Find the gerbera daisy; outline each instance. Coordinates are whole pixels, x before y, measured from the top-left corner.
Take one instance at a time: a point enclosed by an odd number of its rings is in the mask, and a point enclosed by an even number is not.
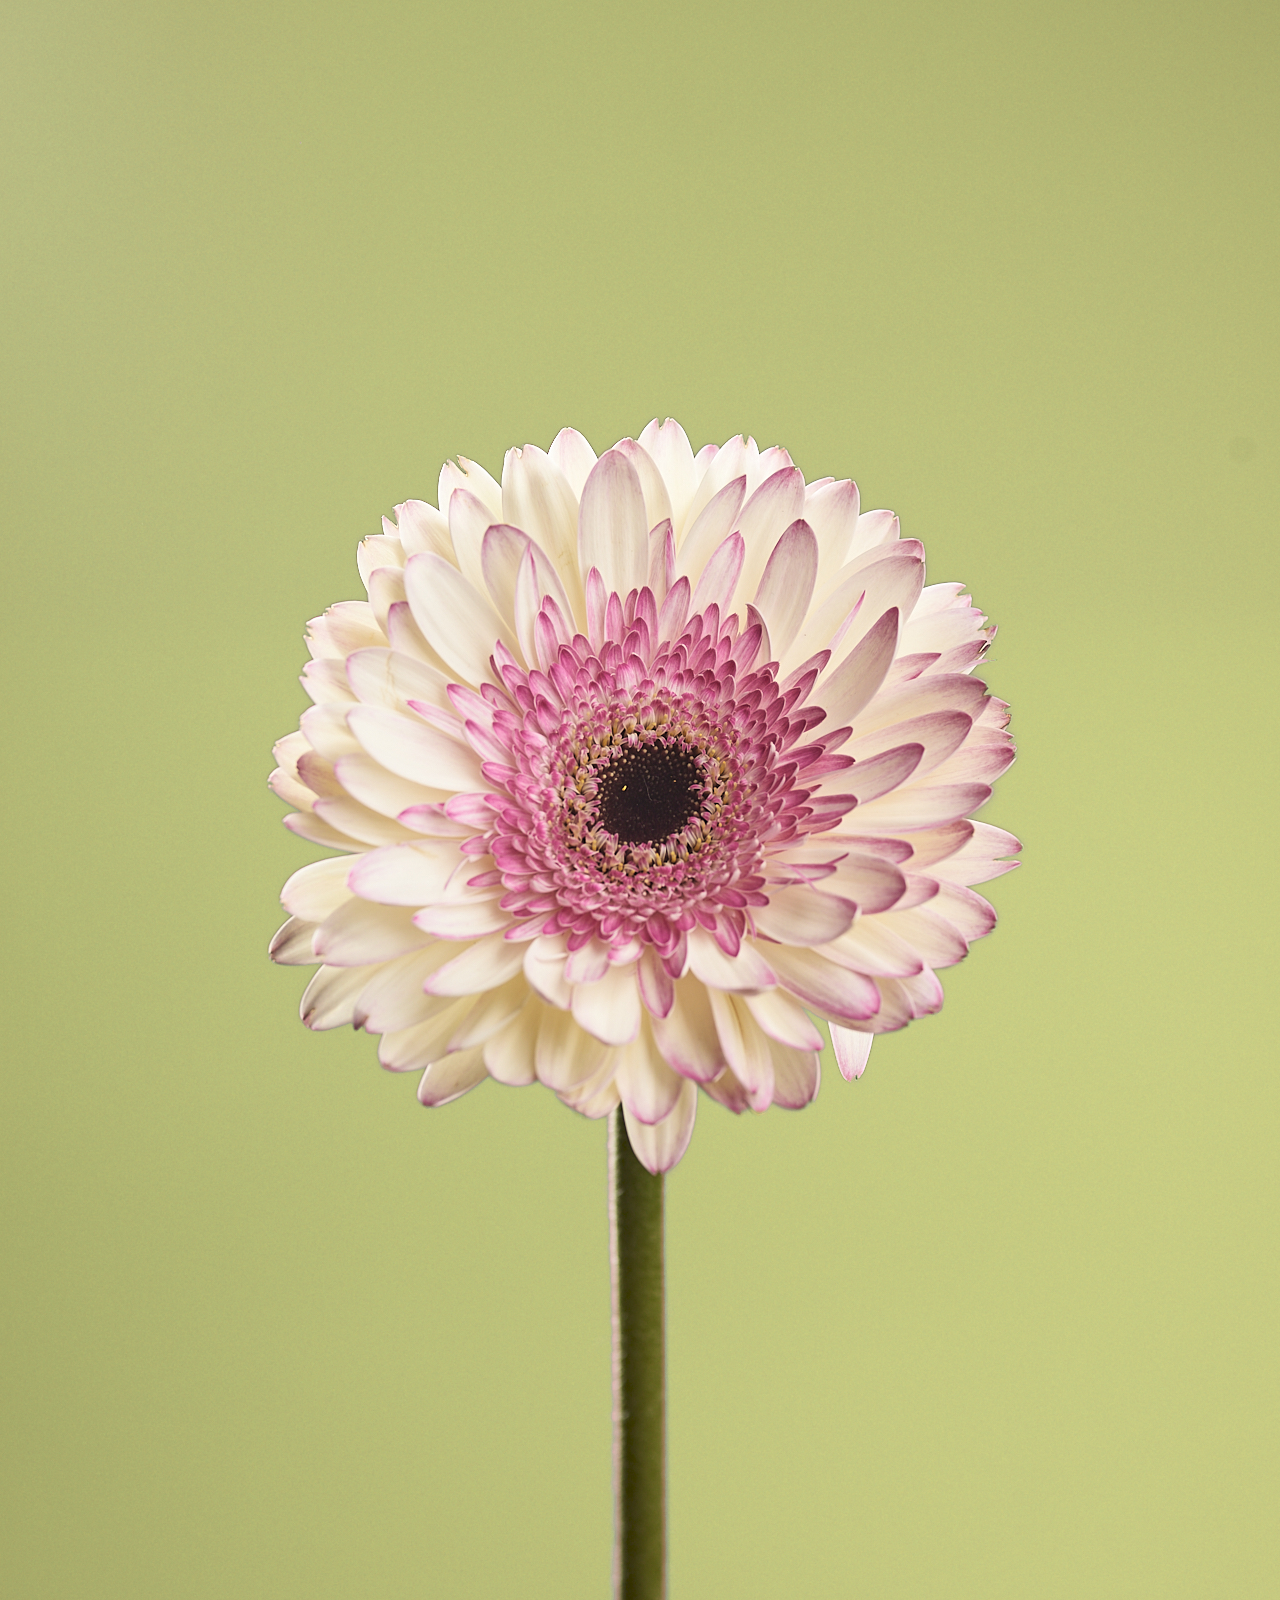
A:
[[[436,506],[409,500],[357,552],[368,600],[338,603],[310,624],[304,684],[314,704],[277,748],[273,790],[295,809],[284,821],[299,836],[342,853],[301,868],[282,891],[290,917],[271,945],[277,962],[320,965],[302,998],[302,1020],[315,1029],[350,1024],[380,1035],[379,1059],[389,1070],[421,1072],[420,1101],[441,1106],[490,1076],[510,1086],[543,1082],[574,1110],[599,1118],[621,1102],[632,1147],[652,1173],[668,1169],[688,1147],[699,1089],[734,1111],[804,1106],[816,1095],[825,1022],[843,1075],[860,1076],[873,1037],[940,1008],[938,969],[960,960],[996,917],[972,887],[1011,868],[1016,839],[971,817],[1014,756],[1006,708],[973,674],[994,633],[957,582],[925,587],[923,549],[888,511],[861,512],[853,481],[806,482],[785,451],[738,437],[695,453],[671,419],[599,456],[569,428],[550,447],[508,451],[500,484],[470,460],[444,465]]]

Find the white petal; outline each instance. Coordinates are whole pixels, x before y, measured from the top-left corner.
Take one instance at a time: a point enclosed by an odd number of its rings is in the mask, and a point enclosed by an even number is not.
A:
[[[804,517],[813,529],[820,548],[819,589],[825,589],[833,577],[849,559],[852,552],[860,506],[858,486],[849,479],[817,487],[810,485],[806,493]]]
[[[562,934],[553,936],[541,935],[524,946],[523,969],[530,984],[547,1002],[561,1009],[568,1010],[571,999],[571,989],[565,977],[567,954],[567,937]]]
[[[1015,855],[1021,848],[1019,841],[1011,834],[988,824],[974,822],[969,825],[974,831],[932,869],[935,875],[963,885],[971,885],[988,881],[1018,866],[1018,860],[1004,858]],[[912,837],[912,844],[922,835]]]
[[[504,462],[502,498],[503,520],[522,528],[548,555],[573,605],[576,620],[582,620],[582,577],[578,565],[578,497],[566,478],[547,454],[530,444],[522,450],[509,450]]]
[[[690,527],[683,542],[677,548],[676,577],[688,577],[691,586],[696,584],[713,553],[731,533],[745,493],[745,477],[739,477],[730,481],[706,506]]]
[[[413,834],[395,821],[374,811],[345,794],[338,798],[316,800],[314,808],[315,815],[323,822],[354,840],[359,840],[363,846],[378,846],[411,841]],[[319,843],[328,842],[308,831],[305,836],[314,838]]]
[[[602,1066],[608,1053],[607,1046],[581,1027],[569,1013],[550,1006],[544,1006],[541,1013],[535,1051],[535,1061],[539,1080],[560,1093],[586,1081]]]
[[[975,720],[981,715],[986,697],[986,686],[979,680],[957,673],[922,678],[883,689],[855,720],[854,739],[860,740],[875,731],[916,717],[947,710],[960,710]]]
[[[650,530],[673,519],[672,503],[666,484],[655,462],[644,447],[632,439],[623,439],[614,448],[627,459],[636,471],[644,495],[646,528]]]
[[[402,1030],[438,1015],[454,1002],[456,995],[437,996],[424,993],[423,984],[443,963],[443,958],[458,947],[438,942],[380,965],[374,969],[363,968],[367,981],[355,1009],[354,1024],[374,1034]]]
[[[659,426],[655,418],[643,431],[638,441],[654,461],[662,476],[670,498],[672,519],[677,539],[684,525],[686,512],[697,484],[697,476],[692,449],[682,427],[671,418]]]
[[[390,772],[382,763],[365,754],[342,756],[335,764],[335,774],[351,796],[361,804],[383,816],[394,819],[411,807],[436,803],[448,796],[449,791],[430,788]]]
[[[855,903],[804,885],[797,885],[771,891],[768,905],[752,909],[752,916],[758,931],[781,944],[808,946],[825,943],[843,933],[850,927],[857,910]]]
[[[326,918],[317,930],[314,940],[315,951],[327,964],[341,966],[367,965],[392,959],[429,943],[431,936],[414,926],[409,909],[379,905],[354,897],[340,906]]]
[[[487,1076],[482,1047],[474,1048],[450,1054],[432,1063],[419,1084],[417,1099],[425,1106],[440,1106],[452,1102],[476,1086]]]
[[[501,1030],[487,1041],[484,1047],[485,1064],[491,1076],[503,1084],[517,1087],[530,1085],[536,1081],[534,1050],[543,1003],[535,997],[530,997],[521,1011]]]
[[[696,1081],[708,1082],[715,1078],[725,1065],[712,1013],[708,989],[698,978],[690,974],[675,982],[673,1007],[665,1018],[650,1016],[652,1031],[663,1056],[677,1072]]]
[[[323,759],[332,762],[342,755],[355,752],[360,748],[347,724],[348,707],[344,705],[313,705],[305,711],[300,719],[300,727],[312,747]]]
[[[573,988],[571,1003],[573,1016],[582,1027],[606,1044],[621,1045],[637,1038],[642,1014],[635,966],[609,966],[603,977],[594,982],[577,984]]]
[[[320,1031],[349,1025],[353,1022],[356,1003],[369,978],[368,969],[361,967],[343,967],[321,966],[306,988],[300,1006],[300,1017],[304,1024],[313,1030]]]
[[[971,718],[964,712],[952,710],[935,712],[893,724],[857,739],[843,746],[843,753],[850,755],[860,764],[881,753],[905,744],[918,743],[922,748],[922,756],[915,772],[917,777],[931,771],[960,747],[973,726]]]
[[[436,1011],[427,1019],[405,1028],[387,1032],[381,1037],[378,1054],[380,1064],[389,1071],[418,1071],[445,1054],[447,1040],[466,1014],[473,1002],[466,999],[458,999]]]
[[[704,611],[713,603],[717,605],[723,617],[729,611],[742,568],[744,556],[744,544],[741,536],[735,533],[726,538],[711,556],[698,578],[689,609],[695,615]]]
[[[319,924],[292,917],[285,922],[272,939],[268,952],[271,959],[278,964],[293,965],[316,965],[320,959],[313,951],[313,936]]]
[[[641,1029],[634,1040],[618,1049],[615,1080],[621,1100],[631,1118],[643,1124],[652,1125],[663,1121],[676,1106],[687,1080],[675,1073],[662,1057],[649,1029]]]
[[[438,505],[445,514],[453,492],[460,487],[476,496],[489,510],[492,521],[500,521],[503,517],[502,491],[494,478],[482,467],[464,457],[459,457],[457,462],[446,461],[441,470],[438,486]]]
[[[773,551],[786,529],[804,514],[804,479],[795,468],[784,468],[765,479],[746,502],[736,523],[737,530],[742,534],[746,545],[746,558],[742,578],[742,590],[745,595],[755,595]]]
[[[833,729],[850,725],[877,693],[894,658],[899,631],[899,614],[896,608],[889,608],[868,631],[855,649],[847,655],[836,672],[826,679],[815,696],[827,711],[828,725]]]
[[[813,1051],[805,1051],[774,1042],[771,1046],[773,1070],[773,1104],[785,1109],[799,1109],[812,1102],[818,1092],[820,1084],[820,1068],[819,1055]]]
[[[771,1098],[773,1083],[772,1057],[769,1040],[757,1024],[740,996],[713,990],[709,996],[724,1059],[752,1097],[753,1109],[760,1110],[767,1108]]]
[[[456,565],[464,578],[479,593],[483,593],[485,588],[482,562],[482,546],[485,533],[495,520],[489,509],[470,490],[456,488],[448,502],[448,522]]]
[[[744,940],[737,956],[728,957],[707,931],[699,927],[688,934],[689,970],[709,988],[737,991],[757,990],[772,987],[777,981],[768,961],[748,940]]]
[[[349,880],[352,891],[365,899],[389,905],[422,907],[444,896],[449,880],[465,862],[455,842],[433,840],[385,847],[363,857],[351,871]]]
[[[914,949],[929,967],[945,967],[962,960],[968,951],[968,943],[959,930],[928,906],[885,913],[880,920],[894,933]]]
[[[873,977],[901,978],[915,975],[923,969],[924,963],[921,957],[907,940],[894,932],[882,916],[861,916],[850,930],[823,948],[822,952],[841,964]]]
[[[450,940],[469,940],[503,932],[512,925],[512,917],[499,904],[499,891],[491,895],[469,894],[442,899],[416,912],[413,917],[416,926],[439,937]]]
[[[366,847],[364,843],[340,831],[309,811],[298,811],[285,816],[282,820],[284,826],[297,836],[325,848],[356,852]]]
[[[488,935],[443,964],[426,981],[427,994],[444,995],[478,995],[482,989],[494,989],[516,975],[525,962],[525,947],[512,939],[503,939],[501,932]]]
[[[697,1091],[694,1084],[686,1080],[682,1085],[679,1096],[672,1111],[662,1122],[652,1125],[644,1124],[624,1107],[622,1113],[625,1117],[629,1141],[638,1159],[647,1170],[655,1174],[666,1172],[681,1159],[690,1142],[697,1110]]]
[[[927,828],[958,819],[977,809],[991,797],[990,787],[982,784],[920,785],[908,784],[858,809],[858,817],[869,830],[882,829],[886,831]]]
[[[840,1020],[864,1020],[875,1013],[879,1002],[878,992],[870,979],[840,966],[813,950],[770,946],[770,958],[781,984],[790,992],[824,1017]]]
[[[839,1070],[846,1081],[852,1081],[861,1077],[866,1067],[874,1035],[842,1027],[833,1023],[830,1028],[832,1043]]]
[[[490,677],[489,659],[499,638],[512,650],[516,641],[486,596],[481,595],[455,568],[434,554],[412,556],[405,570],[408,601],[414,618],[429,643],[456,674],[475,687]]]
[[[475,1002],[449,1040],[448,1048],[451,1052],[466,1049],[485,1042],[508,1024],[521,1010],[530,995],[524,976],[519,973],[505,983],[484,993]]]
[[[596,454],[584,436],[576,430],[566,427],[560,431],[548,452],[550,460],[560,470],[575,496],[581,497],[582,488],[597,459]]]
[[[600,572],[607,590],[624,596],[646,584],[648,565],[648,532],[643,491],[636,469],[620,450],[606,451],[597,462],[584,486],[578,518],[579,564],[584,575],[594,565]]]
[[[419,500],[409,500],[396,507],[396,531],[406,557],[415,553],[432,550],[447,558],[452,559],[452,546],[449,534],[447,517],[433,506]]]
[[[350,726],[361,747],[391,772],[429,789],[434,797],[442,797],[451,792],[476,792],[490,787],[482,774],[480,760],[474,750],[412,714],[401,715],[382,706],[354,706],[348,714]]]
[[[312,862],[299,869],[286,882],[281,893],[281,902],[292,916],[318,923],[353,895],[347,880],[354,864],[349,855]]]
[[[807,613],[814,590],[818,566],[818,548],[816,539],[807,522],[797,521],[789,526],[778,541],[765,567],[755,598],[755,603],[769,630],[772,649],[780,656],[784,654],[796,636]]]
[[[742,477],[744,498],[747,486],[746,479],[749,463],[749,454],[744,440],[739,434],[717,450],[708,446],[708,452],[700,452],[695,464],[707,461],[684,515],[682,530],[678,530],[680,544],[689,541],[704,510],[733,480]],[[726,526],[719,537],[724,537],[732,529]]]
[[[772,1040],[806,1052],[820,1051],[823,1046],[822,1036],[805,1010],[795,999],[779,987],[759,994],[749,994],[743,997],[746,1007],[762,1031]]]

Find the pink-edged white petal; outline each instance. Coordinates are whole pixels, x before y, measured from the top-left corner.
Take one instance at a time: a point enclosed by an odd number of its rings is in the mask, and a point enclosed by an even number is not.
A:
[[[843,933],[852,923],[857,910],[855,903],[808,886],[799,885],[774,890],[770,895],[768,905],[754,908],[753,917],[758,932],[785,945],[810,946],[825,943]]]
[[[818,571],[818,547],[815,535],[807,522],[798,519],[785,530],[768,559],[755,596],[755,604],[768,627],[772,648],[779,656],[783,656],[797,635],[809,608]]]
[[[642,445],[631,439],[624,439],[615,446],[616,450],[625,457],[635,470],[639,479],[644,499],[646,528],[651,530],[663,523],[671,522],[673,514],[671,498],[662,475],[653,459]]]
[[[539,1080],[558,1092],[564,1092],[589,1079],[603,1064],[608,1053],[608,1046],[583,1027],[567,1012],[545,1005],[541,1009],[535,1051],[535,1064]]]
[[[851,725],[880,689],[894,657],[899,630],[899,612],[892,606],[869,629],[856,648],[846,656],[839,667],[823,684],[821,698],[830,727]]]
[[[697,615],[713,604],[718,606],[722,614],[730,610],[742,567],[745,547],[741,536],[735,533],[726,538],[715,551],[702,570],[693,593],[690,608],[692,614]]]
[[[269,946],[269,957],[279,965],[317,965],[321,958],[314,953],[313,937],[319,925],[296,917],[290,917],[275,934]]]
[[[444,896],[450,878],[465,864],[454,840],[432,840],[385,847],[365,856],[350,870],[349,881],[351,891],[364,899],[390,905],[421,907]]]
[[[770,962],[774,946],[770,947],[770,960],[745,939],[736,956],[729,956],[708,932],[699,927],[690,932],[688,938],[688,968],[707,988],[741,992],[765,989],[773,986],[778,981]]]
[[[647,1170],[655,1175],[670,1170],[683,1156],[691,1139],[697,1108],[697,1090],[692,1082],[684,1081],[672,1111],[659,1123],[647,1125],[623,1107],[629,1141],[638,1159]]]
[[[338,907],[319,925],[313,940],[314,950],[326,964],[340,966],[368,965],[393,959],[429,942],[430,935],[414,926],[410,909],[376,904],[353,897]]]
[[[382,1035],[378,1052],[380,1064],[387,1070],[397,1072],[420,1070],[446,1053],[447,1040],[466,1014],[473,1002],[460,998],[427,1019],[403,1029],[391,1031]]]
[[[642,1027],[633,1040],[617,1048],[614,1078],[621,1101],[632,1119],[649,1126],[659,1123],[670,1115],[681,1095],[686,1082],[664,1059],[648,1027]]]
[[[709,1082],[717,1076],[725,1064],[711,1008],[710,993],[700,980],[690,974],[674,982],[672,1007],[665,1017],[651,1016],[650,1023],[654,1037],[664,1057],[679,1073],[697,1082]]]
[[[846,1081],[854,1081],[862,1076],[867,1064],[874,1034],[853,1030],[833,1023],[830,1029],[833,1049],[839,1070]]]
[[[573,1015],[580,1026],[606,1044],[623,1045],[636,1038],[640,1028],[642,1013],[635,966],[609,966],[603,976],[593,982],[579,983],[573,987],[571,1003]]]
[[[759,994],[748,994],[742,997],[748,1010],[761,1030],[772,1040],[804,1052],[820,1051],[823,1047],[822,1036],[805,1010],[795,999],[779,987]]]
[[[773,1088],[773,1070],[770,1040],[756,1022],[740,996],[722,991],[711,991],[709,998],[724,1059],[747,1091],[753,1110],[765,1110],[771,1101]]]
[[[746,501],[735,524],[742,536],[747,550],[741,583],[744,595],[754,595],[759,588],[768,563],[784,532],[802,518],[804,507],[804,482],[802,474],[794,468],[783,467],[766,478]]]
[[[450,1054],[432,1063],[423,1076],[417,1092],[418,1101],[425,1106],[434,1107],[449,1104],[474,1088],[487,1076],[482,1047],[474,1048]]]
[[[405,715],[380,706],[354,706],[348,714],[349,725],[362,750],[395,774],[427,788],[433,797],[442,797],[453,791],[482,791],[488,787],[476,751],[413,713]]]
[[[883,916],[865,916],[859,918],[850,930],[822,948],[821,952],[840,964],[872,977],[904,978],[923,971],[924,960],[907,938],[895,932]]]
[[[973,830],[971,835],[930,869],[934,875],[962,885],[972,885],[988,881],[1019,866],[1016,856],[1022,847],[1016,837],[1002,829],[980,822],[973,822],[968,825]]]
[[[299,869],[287,880],[281,893],[281,902],[291,916],[316,923],[320,922],[352,896],[348,881],[352,866],[351,856],[342,856],[313,862]]]
[[[564,934],[556,935],[541,935],[523,947],[523,970],[531,986],[544,1000],[560,1009],[568,1010],[572,997],[572,989],[565,976],[565,968],[567,961],[567,941]]]
[[[457,947],[438,942],[372,968],[361,968],[367,978],[355,1009],[352,1023],[373,1033],[398,1031],[428,1020],[444,1011],[457,997],[453,995],[436,996],[425,992],[424,985]]]
[[[553,465],[558,468],[575,496],[580,498],[584,484],[597,459],[596,453],[583,435],[575,429],[566,426],[556,437],[547,453]]]
[[[775,1042],[771,1046],[773,1073],[773,1087],[772,1104],[784,1109],[801,1109],[812,1102],[818,1092],[821,1080],[819,1054]]]
[[[581,579],[578,563],[578,496],[562,471],[547,454],[533,445],[508,451],[504,462],[502,494],[503,515],[498,519],[522,528],[549,558],[578,615],[582,600]]]
[[[875,985],[869,978],[840,966],[814,950],[770,947],[770,958],[782,986],[806,1005],[825,1016],[839,1020],[865,1020],[874,1014],[880,1001]]]
[[[578,544],[580,568],[585,575],[593,566],[600,571],[607,592],[625,596],[632,588],[640,589],[648,578],[648,530],[643,489],[635,466],[617,449],[606,451],[598,460],[584,486],[578,516]]]
[[[500,906],[500,892],[489,894],[469,893],[443,898],[414,913],[415,926],[445,940],[467,940],[480,939],[488,935],[503,933],[513,925],[511,915]]]
[[[698,476],[692,449],[683,428],[673,419],[666,419],[660,426],[655,418],[640,434],[638,442],[650,456],[661,474],[670,499],[672,520],[678,538],[684,524],[686,513],[695,490]]]
[[[688,577],[691,587],[696,584],[713,553],[731,533],[745,494],[745,477],[738,477],[731,480],[713,497],[693,522],[682,542],[677,543],[676,569],[677,577]]]
[[[929,828],[961,818],[976,810],[990,798],[991,790],[988,785],[976,784],[924,785],[907,784],[859,808],[859,820],[870,829],[905,830]]]
[[[521,1010],[528,998],[528,988],[521,975],[517,974],[505,983],[480,995],[448,1041],[448,1051],[459,1051],[484,1043],[508,1024]]]
[[[363,989],[369,981],[369,969],[362,967],[341,967],[321,966],[305,989],[300,1006],[300,1017],[304,1025],[318,1032],[352,1024],[357,1002]]]
[[[391,819],[399,819],[402,813],[414,807],[438,804],[448,791],[428,787],[393,773],[372,757],[362,753],[342,757],[334,764],[336,776],[351,797],[372,811]]]
[[[490,658],[498,640],[512,650],[516,641],[490,601],[447,562],[431,553],[411,557],[405,570],[407,599],[414,618],[429,644],[463,681],[476,686],[490,677]]]
[[[487,1071],[496,1081],[512,1087],[524,1087],[536,1082],[535,1049],[543,1003],[535,997],[530,997],[518,1014],[484,1044],[483,1051]]]

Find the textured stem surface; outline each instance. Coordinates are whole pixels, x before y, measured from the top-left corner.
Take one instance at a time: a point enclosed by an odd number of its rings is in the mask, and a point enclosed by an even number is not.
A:
[[[612,1112],[609,1121],[609,1197],[613,1348],[615,1532],[614,1555],[614,1594],[617,1600],[666,1600],[666,1497],[663,1201],[664,1177],[651,1175],[640,1163],[630,1145],[621,1107]]]

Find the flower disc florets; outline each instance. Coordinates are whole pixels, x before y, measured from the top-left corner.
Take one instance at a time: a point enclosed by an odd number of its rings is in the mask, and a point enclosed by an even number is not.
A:
[[[590,1117],[622,1105],[633,1147],[652,1171],[673,1165],[689,1142],[699,1088],[734,1111],[804,1105],[817,1093],[823,1021],[845,1076],[861,1075],[871,1039],[941,1006],[935,969],[960,959],[995,916],[969,886],[1008,870],[1017,840],[969,817],[1013,756],[1006,708],[971,675],[994,634],[956,583],[923,587],[923,552],[888,512],[862,513],[851,481],[806,483],[785,452],[738,438],[695,454],[671,420],[596,457],[582,435],[564,429],[550,450],[509,451],[500,484],[473,463],[445,464],[437,508],[411,500],[358,553],[369,601],[339,603],[311,624],[305,685],[315,703],[278,749],[273,788],[297,809],[285,821],[297,834],[342,853],[299,870],[282,895],[291,916],[272,944],[277,961],[321,964],[302,1001],[308,1026],[354,1025],[379,1034],[384,1067],[423,1071],[418,1098],[442,1105],[490,1076],[509,1084],[541,1082]]]

